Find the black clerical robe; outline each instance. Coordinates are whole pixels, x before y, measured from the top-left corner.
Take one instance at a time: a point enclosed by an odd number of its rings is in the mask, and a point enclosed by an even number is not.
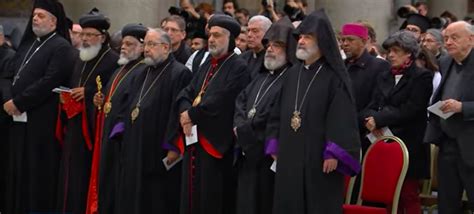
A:
[[[329,214],[336,213],[342,213],[343,191],[343,176],[340,172],[343,166],[358,165],[359,147],[360,149],[357,121],[356,107],[350,96],[349,90],[338,75],[322,58],[307,69],[300,64],[296,65],[289,69],[286,80],[282,87],[280,99],[273,111],[268,124],[269,135],[265,152],[277,154],[277,161],[273,213],[278,214],[299,213],[304,214],[313,213]],[[328,174],[323,173],[323,161],[328,158],[338,158],[338,169]],[[301,112],[301,123],[296,132],[292,126],[292,118],[296,109]],[[345,158],[355,162],[344,163]],[[307,94],[303,104],[302,102],[306,89]],[[314,83],[307,89],[314,76]],[[295,108],[296,95],[298,102]],[[278,144],[277,151],[273,147]]]
[[[31,211],[44,212],[55,211],[55,207],[57,192],[57,184],[60,153],[60,146],[55,137],[56,118],[58,113],[58,96],[51,91],[58,86],[66,84],[69,76],[71,74],[75,55],[69,42],[59,35],[49,34],[39,39],[25,40],[19,48],[7,72],[17,77],[9,76],[17,80],[11,88],[11,94],[3,94],[4,102],[11,98],[18,109],[27,114],[27,122],[14,122],[10,130],[9,159],[9,165],[7,183],[7,208],[5,213],[23,213]]]
[[[9,133],[9,129],[11,125],[12,118],[2,109],[0,111],[0,174],[0,192],[6,192],[5,185],[6,174],[7,170]],[[6,67],[9,63],[15,54],[15,52],[4,43],[0,48],[0,97],[3,102],[3,94],[8,93],[9,89],[11,85],[11,82],[4,78],[8,75],[6,71]],[[0,210],[5,210],[5,193],[0,196]]]
[[[238,214],[271,214],[273,197],[274,173],[270,168],[273,162],[273,158],[265,153],[264,148],[266,127],[271,110],[275,104],[276,99],[280,94],[281,88],[287,73],[288,65],[286,65],[272,72],[264,70],[237,96],[234,120],[234,126],[237,132],[237,143],[242,151],[242,155],[239,159],[238,164],[238,179],[237,202],[236,209]],[[255,113],[252,112],[255,108]]]
[[[250,74],[251,80],[252,80],[257,77],[261,70],[264,69],[265,69],[263,63],[264,61],[265,49],[264,49],[257,53],[256,52],[255,54],[253,50],[247,50],[246,52],[242,53],[241,57],[247,62],[248,68]]]
[[[84,87],[85,95],[84,99],[80,101],[84,106],[84,110],[78,114],[71,118],[66,120],[64,124],[65,128],[62,157],[61,157],[58,187],[58,209],[62,211],[76,213],[85,213],[87,195],[89,184],[94,138],[94,134],[96,118],[96,108],[93,103],[93,98],[97,90],[96,77],[100,75],[103,86],[107,84],[110,77],[118,66],[117,61],[119,56],[107,45],[103,45],[97,56],[89,61],[85,62],[81,60],[77,59],[73,75],[68,86],[71,88]]]
[[[246,69],[246,62],[234,53],[218,59],[213,58],[205,62],[200,68],[199,73],[194,76],[190,84],[178,96],[179,113],[187,110],[193,124],[197,125],[199,142],[186,147],[182,140],[178,145],[184,154],[183,163],[182,188],[180,213],[184,214],[195,213],[209,214],[232,213],[235,205],[235,179],[232,173],[233,149],[234,145],[233,124],[233,119],[236,97],[249,81],[249,75]],[[204,83],[206,89],[199,104],[192,106]]]
[[[181,41],[179,48],[175,51],[173,53],[174,56],[177,61],[183,64],[186,64],[187,61],[192,54],[193,53],[191,48],[187,45],[185,41],[183,41],[185,40]]]
[[[143,56],[117,69],[108,82],[103,92],[104,96],[104,102],[102,114],[101,131],[100,135],[95,139],[101,139],[100,144],[100,150],[94,150],[94,153],[99,152],[99,155],[94,154],[91,176],[91,182],[89,190],[89,194],[98,194],[98,205],[99,213],[115,213],[114,208],[117,196],[118,164],[119,150],[118,143],[109,140],[110,133],[114,125],[118,122],[120,110],[122,106],[126,106],[129,94],[127,91],[132,87],[135,80],[144,70],[146,66],[143,62]],[[98,179],[95,183],[92,179]],[[92,193],[90,191],[97,191]]]
[[[122,112],[122,123],[117,124],[111,132],[111,139],[123,139],[119,142],[120,152],[119,162],[120,166],[120,174],[117,193],[118,199],[114,213],[168,213],[173,214],[179,212],[179,200],[180,178],[181,169],[177,164],[167,172],[162,161],[166,156],[169,149],[173,149],[167,139],[169,135],[176,135],[179,127],[179,116],[176,104],[176,98],[179,93],[190,81],[192,74],[186,67],[177,61],[170,55],[168,59],[155,66],[150,66],[140,73],[130,90],[130,101]],[[132,122],[132,113],[139,103],[139,115]]]

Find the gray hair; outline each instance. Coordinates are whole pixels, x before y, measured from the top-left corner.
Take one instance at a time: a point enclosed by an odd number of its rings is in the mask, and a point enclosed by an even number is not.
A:
[[[266,16],[260,15],[256,15],[251,18],[250,18],[248,23],[256,22],[260,22],[261,24],[260,26],[263,30],[265,32],[271,27],[272,23],[272,21],[268,18]]]
[[[162,42],[169,45],[171,49],[171,39],[169,35],[168,36],[167,32],[160,28],[153,28],[148,30],[158,33],[160,35],[159,38],[160,42]]]
[[[412,32],[406,31],[407,30],[404,30],[396,32],[395,33],[391,35],[384,41],[382,45],[384,49],[389,50],[389,48],[394,47],[392,46],[397,46],[401,48],[405,51],[409,53],[411,53],[413,59],[416,58],[420,50],[420,48],[417,39]]]
[[[4,35],[4,30],[2,25],[0,25],[0,35]]]
[[[436,40],[439,44],[443,44],[444,42],[443,38],[442,33],[439,29],[431,28],[432,29],[428,29],[426,33],[429,34],[431,34]]]

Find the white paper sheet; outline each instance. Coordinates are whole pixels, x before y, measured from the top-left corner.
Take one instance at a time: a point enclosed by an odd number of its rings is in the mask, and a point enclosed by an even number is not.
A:
[[[274,160],[270,168],[273,172],[276,172],[277,161],[275,160]]]
[[[191,127],[192,131],[191,129],[192,133],[191,136],[186,136],[186,146],[192,145],[193,144],[197,142],[198,142],[197,127],[197,125],[195,125]]]
[[[440,110],[440,108],[443,104],[443,101],[439,101],[434,104],[428,107],[427,110],[434,114],[435,114],[444,119],[446,119],[448,118],[454,114],[454,112],[444,113]]]
[[[381,128],[382,131],[383,132],[383,136],[394,136],[390,129],[388,127],[385,127]],[[369,133],[366,137],[368,138],[371,143],[372,143],[376,142],[378,138],[374,135],[371,133]]]
[[[166,156],[163,160],[162,160],[165,167],[168,171],[179,162],[181,161],[183,157],[180,155],[178,159],[172,163],[168,165],[167,163],[168,159]]]
[[[13,115],[13,121],[16,122],[22,122],[26,123],[27,121],[27,113],[25,112],[21,113],[23,114],[16,116],[17,115]]]

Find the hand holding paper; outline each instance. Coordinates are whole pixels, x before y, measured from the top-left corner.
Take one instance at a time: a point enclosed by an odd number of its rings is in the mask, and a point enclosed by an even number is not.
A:
[[[427,108],[427,110],[436,115],[444,119],[446,119],[453,115],[456,112],[452,111],[448,112],[445,110],[451,110],[451,106],[457,104],[450,104],[452,103],[448,100],[446,101],[439,101],[432,105]],[[462,105],[461,103],[461,107],[462,109]]]

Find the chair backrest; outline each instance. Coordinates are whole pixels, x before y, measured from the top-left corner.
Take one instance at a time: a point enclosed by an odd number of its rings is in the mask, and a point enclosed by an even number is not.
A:
[[[401,189],[403,183],[407,172],[409,161],[409,156],[407,148],[401,139],[393,136],[384,136],[370,146],[365,155],[362,166],[361,189],[359,193],[358,204],[361,205],[363,201],[382,203],[392,208],[392,213],[396,212]]]
[[[350,204],[351,202],[352,195],[355,182],[357,176],[349,177],[351,176],[345,175],[344,178],[344,196],[345,200],[344,204]]]

